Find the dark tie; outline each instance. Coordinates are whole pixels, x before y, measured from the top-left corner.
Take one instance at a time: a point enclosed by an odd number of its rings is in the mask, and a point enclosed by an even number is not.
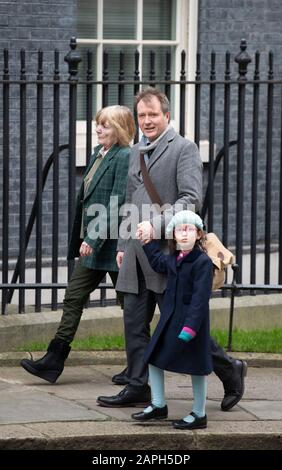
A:
[[[148,150],[147,153],[148,158],[150,158],[150,157],[153,152],[153,148],[152,150]],[[149,142],[145,145],[149,146],[151,143]]]

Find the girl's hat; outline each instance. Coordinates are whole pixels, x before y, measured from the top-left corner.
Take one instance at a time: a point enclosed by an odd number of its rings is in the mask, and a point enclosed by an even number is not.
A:
[[[166,230],[166,234],[167,236],[171,236],[174,228],[178,225],[187,224],[195,225],[198,229],[203,230],[204,230],[204,224],[202,220],[198,215],[193,212],[189,210],[182,210],[184,211],[177,212],[172,218],[167,226]]]

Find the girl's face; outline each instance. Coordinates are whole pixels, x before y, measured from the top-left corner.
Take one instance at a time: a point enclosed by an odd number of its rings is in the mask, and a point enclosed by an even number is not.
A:
[[[115,130],[107,121],[102,124],[103,123],[97,123],[96,127],[96,131],[98,139],[98,143],[103,145],[106,151],[108,149],[117,142],[117,140]]]
[[[194,225],[190,224],[182,224],[176,226],[174,232],[174,237],[176,241],[179,248],[183,249],[184,246],[186,250],[192,250],[195,244],[196,240],[200,238],[200,236],[198,233],[197,229]]]

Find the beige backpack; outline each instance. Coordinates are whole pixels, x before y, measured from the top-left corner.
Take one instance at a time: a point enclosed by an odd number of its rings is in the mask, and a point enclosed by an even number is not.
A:
[[[211,232],[206,234],[203,246],[207,254],[211,259],[213,263],[214,269],[213,279],[212,290],[216,290],[222,287],[224,283],[225,279],[225,269],[228,265],[232,265],[235,261],[234,255],[224,246],[216,235],[216,234]]]

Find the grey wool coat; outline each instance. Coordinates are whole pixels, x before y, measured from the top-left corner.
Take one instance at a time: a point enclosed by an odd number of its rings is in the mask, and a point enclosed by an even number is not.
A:
[[[160,319],[145,353],[144,361],[152,364],[161,369],[181,373],[196,375],[206,375],[212,372],[213,368],[211,355],[209,323],[209,301],[211,293],[213,273],[213,267],[211,259],[202,251],[197,246],[187,255],[177,262],[177,254],[171,255],[165,255],[160,251],[158,242],[154,241],[143,247],[153,269],[160,273],[167,273],[167,286],[162,303]],[[184,326],[189,327],[196,332],[196,336],[188,342],[177,338]]]
[[[168,204],[172,206],[161,215],[154,214],[150,220],[158,231],[161,226],[165,228],[178,205],[180,210],[192,205],[196,211],[200,209],[202,198],[202,163],[197,146],[192,142],[182,137],[170,128],[158,144],[151,156],[147,168],[151,179],[159,195],[163,205]],[[116,287],[117,291],[138,294],[138,281],[136,260],[138,259],[145,277],[147,288],[157,293],[162,293],[166,286],[166,275],[155,272],[151,267],[139,241],[134,239],[134,235],[129,236],[121,230],[118,245],[118,251],[124,251],[123,261],[120,269]],[[137,143],[132,149],[130,156],[129,169],[126,196],[126,202],[138,208],[139,214],[139,222],[150,219],[142,218],[142,205],[151,205],[151,201],[144,185],[140,168],[139,146]],[[166,251],[166,244],[164,240],[161,247]],[[135,233],[135,227],[131,227],[131,234]]]
[[[91,269],[110,271],[118,271],[116,260],[116,253],[118,237],[118,227],[116,227],[116,238],[110,238],[110,231],[111,215],[109,206],[111,196],[113,201],[112,208],[112,212],[118,213],[121,205],[124,203],[125,197],[129,160],[130,146],[124,147],[114,145],[106,154],[94,175],[90,185],[86,196],[84,198],[84,182],[81,186],[77,198],[75,217],[69,246],[68,259],[73,259],[79,256],[79,249],[83,239],[80,238],[81,222],[83,217],[84,241],[90,245],[94,250],[92,255],[80,258],[82,265]],[[98,214],[91,209],[92,204],[102,204],[107,210],[107,217],[100,223],[104,222],[107,237],[99,238],[93,238],[91,235],[91,223]],[[100,145],[95,148],[84,176],[85,176],[93,164],[102,146]],[[116,217],[113,222],[119,220]]]

